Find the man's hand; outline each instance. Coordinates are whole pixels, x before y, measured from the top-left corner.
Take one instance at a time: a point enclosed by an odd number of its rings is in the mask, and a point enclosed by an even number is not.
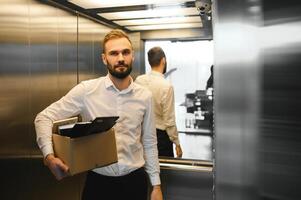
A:
[[[157,185],[153,186],[153,188],[151,194],[151,199],[149,200],[163,200],[163,196],[162,194],[161,187],[160,185]]]
[[[52,154],[48,154],[45,159],[44,162],[47,167],[48,165],[48,167],[52,173],[56,178],[58,180],[60,180],[69,175],[68,174],[69,167],[62,162],[59,158],[57,158]]]
[[[176,145],[175,150],[176,150],[176,154],[178,158],[181,158],[183,153],[180,145]]]

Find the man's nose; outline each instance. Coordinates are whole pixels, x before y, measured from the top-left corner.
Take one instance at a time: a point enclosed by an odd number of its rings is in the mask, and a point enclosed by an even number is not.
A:
[[[124,57],[121,51],[118,55],[118,60],[121,61],[119,60],[124,60]]]

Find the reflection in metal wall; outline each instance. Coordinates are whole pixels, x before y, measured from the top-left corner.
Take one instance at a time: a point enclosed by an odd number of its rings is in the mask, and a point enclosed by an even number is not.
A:
[[[264,40],[262,42],[264,63],[261,77],[263,81],[262,92],[263,99],[262,104],[263,108],[261,118],[260,136],[261,142],[260,152],[262,152],[261,157],[260,173],[261,193],[266,199],[300,199],[301,195],[300,187],[301,183],[301,104],[301,78],[300,80],[301,68],[301,2],[293,0],[279,1],[263,0],[264,21],[264,25],[262,29],[262,36]]]
[[[21,2],[2,1],[0,8],[0,72],[0,82],[1,86],[0,91],[0,120],[1,124],[0,129],[0,139],[1,143],[0,148],[0,153],[3,155],[14,154],[12,155],[29,154],[29,121],[30,111],[29,107],[30,101],[30,95],[29,90],[30,84],[29,80],[30,66],[30,61],[29,57],[30,53],[29,44],[29,13],[27,3]],[[14,14],[13,8],[17,6],[18,15]],[[13,141],[25,141],[23,142],[15,142]]]
[[[144,56],[143,58],[144,53],[140,52],[144,50],[143,43],[142,44],[140,33],[129,33],[129,36],[131,40],[133,46],[135,59],[134,58],[133,68],[131,74],[131,75],[133,78],[134,79],[139,75],[143,73],[144,73],[144,65],[142,61],[144,60]]]
[[[164,199],[171,200],[212,200],[212,172],[190,171],[183,171],[175,169],[174,170],[162,169],[160,174],[162,182],[161,181]]]
[[[1,94],[0,101],[0,119],[1,123],[0,130],[0,153],[1,199],[38,199],[42,196],[47,199],[56,199],[52,197],[59,196],[59,192],[51,192],[51,195],[46,194],[48,186],[54,188],[59,187],[63,190],[69,191],[62,195],[65,196],[75,197],[79,195],[79,190],[77,190],[77,195],[74,189],[79,187],[79,181],[73,181],[78,179],[72,177],[69,181],[58,184],[44,166],[38,149],[35,140],[35,134],[33,125],[33,121],[36,114],[53,101],[59,98],[77,83],[76,66],[76,60],[77,56],[76,51],[76,16],[41,3],[34,1],[26,1],[18,0],[16,1],[1,1],[0,12],[0,25],[1,29],[0,34],[0,71]],[[37,159],[32,159],[32,157],[37,157]]]
[[[61,12],[57,9],[48,6],[32,0],[29,4],[29,28],[30,68],[30,87],[29,89],[31,97],[30,101],[31,119],[29,123],[31,130],[31,148],[34,152],[33,155],[40,155],[40,151],[36,148],[35,137],[35,133],[32,124],[36,114],[39,112],[52,102],[58,99],[77,83],[76,76],[76,48],[76,27],[73,22],[76,22],[76,16]]]
[[[300,77],[301,51],[301,2],[292,0],[287,1],[257,0],[235,0],[231,1],[217,1],[215,5],[217,17],[215,21],[216,63],[215,83],[216,101],[216,156],[215,181],[216,185],[215,194],[216,199],[264,199],[268,200],[291,199],[300,199],[301,193],[300,189],[301,181],[301,137],[300,133],[301,127],[300,119],[301,105],[301,81]]]
[[[105,34],[111,30],[111,29],[85,18],[79,15],[78,22],[78,57],[79,77],[79,81],[87,80],[87,79],[99,77],[101,75],[105,75],[107,72],[106,68],[101,59],[102,47],[102,40]]]
[[[213,20],[214,24],[215,58],[214,86],[215,100],[215,129],[216,133],[215,140],[215,199],[222,200],[254,200],[258,198],[257,190],[258,154],[258,115],[260,107],[259,104],[260,97],[259,93],[260,83],[259,75],[260,65],[259,52],[260,48],[258,44],[257,36],[259,29],[261,12],[261,8],[258,0],[233,0],[227,1],[219,0],[214,3],[214,12]]]

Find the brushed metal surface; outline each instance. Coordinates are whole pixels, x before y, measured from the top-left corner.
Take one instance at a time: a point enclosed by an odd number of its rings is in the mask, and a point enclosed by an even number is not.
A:
[[[213,183],[212,172],[188,171],[165,169],[161,169],[161,175],[160,173],[161,178],[162,192],[164,196],[164,199],[169,200],[200,200],[198,199],[207,200],[212,200],[212,187]]]
[[[301,137],[300,133],[301,129],[301,81],[300,77],[301,71],[300,67],[301,63],[301,2],[292,0],[286,1],[279,1],[263,0],[263,11],[262,44],[263,52],[262,50],[263,64],[262,73],[260,77],[263,81],[262,86],[262,111],[260,117],[260,150],[261,154],[260,177],[260,192],[263,197],[267,199],[289,199],[294,200],[300,199],[301,193],[300,189],[301,181]]]
[[[213,23],[213,37],[215,44],[214,84],[215,104],[215,151],[214,174],[215,178],[214,182],[215,194],[214,199],[231,200],[254,200],[258,198],[258,145],[259,141],[258,120],[260,108],[260,84],[261,80],[259,76],[261,64],[259,53],[260,49],[258,42],[259,27],[261,23],[261,11],[260,2],[256,0],[233,0],[227,1],[219,0],[214,2]]]
[[[0,148],[0,154],[20,154],[25,152],[29,155],[29,145],[30,141],[29,137],[30,109],[30,81],[29,77],[30,73],[30,65],[29,30],[29,5],[24,1],[1,1],[0,14],[0,61],[0,82],[1,86],[0,91],[0,139],[1,143]]]
[[[216,43],[216,70],[215,77],[216,117],[215,192],[215,199],[300,199],[301,193],[299,187],[301,183],[301,139],[300,132],[301,128],[300,117],[301,108],[300,103],[301,97],[300,92],[301,86],[300,71],[301,39],[300,35],[301,29],[301,3],[297,1],[277,1],[265,0],[259,1],[241,0],[233,1],[215,1],[214,34],[214,39]]]
[[[76,16],[45,4],[43,4],[37,1],[29,1],[29,18],[30,22],[29,26],[30,58],[30,88],[29,88],[31,100],[29,107],[31,111],[31,120],[29,124],[31,128],[30,141],[30,148],[35,156],[40,153],[35,141],[35,133],[33,125],[33,121],[37,113],[43,110],[44,108],[60,98],[77,83],[77,39]]]
[[[55,200],[53,199],[60,200],[68,199],[77,200],[81,200],[80,195],[85,179],[85,173],[69,177],[61,181],[57,181],[47,168],[43,166],[41,159],[26,158],[14,159],[0,159],[1,171],[0,169],[1,182],[1,194],[0,196],[1,200]]]
[[[145,66],[144,65],[144,48],[143,43],[141,39],[141,33],[139,32],[135,33],[129,33],[129,36],[132,42],[134,53],[135,58],[133,64],[133,68],[131,74],[131,75],[133,78],[134,79],[139,75],[144,73]]]
[[[102,48],[102,40],[105,34],[112,29],[96,23],[79,15],[78,20],[78,58],[79,78],[79,82],[81,81],[106,75],[107,71],[106,67],[103,63],[101,58]]]
[[[78,82],[77,23],[77,15],[59,9],[39,1],[29,0],[17,0],[13,1],[0,1],[0,45],[0,82],[2,86],[0,90],[0,119],[1,123],[0,130],[0,158],[1,184],[2,190],[1,199],[41,199],[41,195],[45,199],[80,199],[81,187],[83,183],[82,178],[72,177],[60,182],[56,181],[42,161],[40,151],[37,147],[35,140],[35,134],[33,122],[36,114],[54,101],[60,98]],[[90,56],[84,55],[81,60],[88,60]],[[92,31],[87,28],[87,32]]]

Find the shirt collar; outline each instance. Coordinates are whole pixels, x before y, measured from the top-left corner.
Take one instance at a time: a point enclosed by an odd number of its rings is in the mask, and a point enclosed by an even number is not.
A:
[[[106,89],[110,88],[110,87],[115,89],[117,91],[121,93],[121,94],[125,94],[131,92],[133,90],[134,86],[132,77],[130,75],[130,85],[125,89],[121,91],[117,88],[115,86],[109,77],[109,75],[108,73],[105,77],[105,85]]]
[[[150,75],[159,76],[164,78],[164,75],[162,73],[155,71],[152,70],[150,73]]]

